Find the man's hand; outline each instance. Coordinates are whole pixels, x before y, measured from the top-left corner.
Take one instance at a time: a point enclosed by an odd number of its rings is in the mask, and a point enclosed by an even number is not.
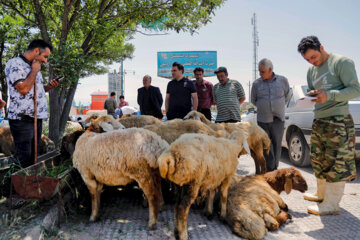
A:
[[[33,60],[32,65],[32,67],[31,65],[33,71],[36,73],[40,71],[41,67],[41,62],[37,60]]]
[[[55,80],[51,80],[48,85],[47,84],[44,88],[46,92],[54,88],[58,87],[59,83],[59,81]]]
[[[317,94],[314,96],[318,98],[315,99],[311,101],[313,101],[319,103],[323,103],[327,101],[327,95],[325,91],[320,91],[314,90],[317,91]]]

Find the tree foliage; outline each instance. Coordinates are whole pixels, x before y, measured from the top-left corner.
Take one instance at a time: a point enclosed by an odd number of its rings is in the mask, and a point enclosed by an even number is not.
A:
[[[106,65],[132,57],[134,47],[129,42],[136,32],[142,32],[152,30],[171,31],[186,31],[193,33],[202,26],[208,23],[217,8],[223,4],[224,0],[41,0],[1,0],[3,17],[10,18],[23,31],[32,36],[38,32],[42,39],[52,44],[54,48],[48,67],[49,80],[60,74],[65,77],[59,88],[50,91],[50,138],[58,144],[63,133],[78,82],[79,78],[94,74],[107,72]],[[23,37],[20,44],[28,44]]]

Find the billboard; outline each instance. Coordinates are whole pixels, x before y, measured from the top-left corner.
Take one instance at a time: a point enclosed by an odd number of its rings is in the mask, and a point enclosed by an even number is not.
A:
[[[214,72],[217,67],[217,51],[176,51],[172,52],[157,52],[158,64],[158,77],[172,78],[171,71],[173,62],[178,62],[184,65],[184,76],[194,76],[193,71],[196,67],[202,67],[204,70],[204,76],[215,76]]]

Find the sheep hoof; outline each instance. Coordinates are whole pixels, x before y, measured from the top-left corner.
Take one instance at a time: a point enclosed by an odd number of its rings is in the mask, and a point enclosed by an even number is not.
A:
[[[227,217],[220,216],[220,220],[221,222],[226,224],[227,223],[226,218]]]
[[[156,223],[152,223],[154,224],[148,224],[148,229],[151,230],[155,230],[156,228]]]
[[[89,220],[91,222],[95,222],[97,219],[97,217],[95,216],[91,216]]]
[[[207,219],[211,221],[212,219],[213,221],[214,216],[215,215],[209,212],[205,211],[204,214],[207,218]]]

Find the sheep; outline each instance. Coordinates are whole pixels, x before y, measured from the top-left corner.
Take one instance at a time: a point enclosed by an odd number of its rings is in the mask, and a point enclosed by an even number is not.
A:
[[[241,132],[236,131],[231,134],[230,139],[213,137],[203,134],[184,134],[171,144],[169,148],[162,153],[158,159],[158,163],[161,177],[167,179],[180,186],[181,193],[178,194],[175,209],[175,237],[182,240],[187,239],[187,218],[189,209],[191,205],[197,197],[199,192],[203,194],[209,193],[205,213],[211,216],[213,209],[213,204],[214,192],[220,185],[221,197],[221,210],[220,217],[224,220],[226,213],[227,191],[237,167],[238,161],[246,136]]]
[[[11,156],[14,152],[14,147],[13,138],[10,129],[10,127],[1,127],[0,130],[0,151],[2,154],[3,152],[5,156]]]
[[[119,121],[125,128],[136,127],[141,128],[147,125],[158,124],[162,123],[161,122],[160,120],[152,116],[148,115],[139,115],[141,116],[134,115],[130,115],[132,116],[124,116],[121,118],[116,120]]]
[[[99,133],[113,131],[111,130],[123,129],[125,128],[122,124],[116,121],[112,116],[108,115],[103,115],[105,116],[101,116],[92,121],[90,125],[85,132],[85,133],[92,132]]]
[[[83,128],[80,123],[77,122],[67,121],[64,132],[66,133],[64,134],[68,134],[78,130],[83,130]]]
[[[162,123],[149,125],[142,127],[145,129],[152,131],[156,133],[169,143],[173,142],[177,139],[183,134],[188,133],[198,133],[215,136],[220,137],[224,137],[228,136],[227,132],[223,131],[215,131],[205,124],[199,121],[193,120],[187,120],[176,119]]]
[[[89,190],[92,198],[92,212],[90,217],[90,221],[95,221],[99,212],[100,200],[100,196],[103,184],[112,186],[125,185],[135,180],[143,191],[149,202],[149,215],[148,228],[154,228],[157,221],[159,206],[161,200],[160,175],[158,169],[157,159],[164,150],[169,147],[168,143],[152,132],[141,128],[132,128],[119,131],[107,132],[99,134],[91,132],[85,133],[78,139],[73,156],[73,166],[77,168]]]
[[[10,127],[3,127],[1,128],[0,129],[0,152],[4,153],[5,156],[10,156],[15,153],[15,149],[13,137],[10,130]],[[55,146],[54,142],[47,137],[43,134],[42,133],[39,143],[39,153],[40,155],[55,150]]]
[[[287,219],[291,219],[291,215],[287,213],[288,207],[277,192],[268,184],[262,175],[250,176],[244,176],[234,175],[230,186],[228,192],[227,210],[226,221],[234,233],[244,238],[251,239],[262,239],[266,234],[268,229],[272,231],[278,229],[281,225],[285,223]]]
[[[308,187],[306,181],[302,175],[300,171],[293,167],[288,168],[275,170],[271,172],[265,173],[263,176],[264,178],[271,187],[280,194],[283,190],[284,191],[288,194],[290,193],[292,189],[297,190],[303,193],[307,191]]]
[[[71,156],[75,150],[75,146],[78,139],[84,132],[84,130],[78,130],[63,136],[61,146],[61,155],[65,158],[67,158]]]
[[[251,155],[255,162],[256,174],[264,174],[266,171],[266,160],[264,156],[264,150],[269,154],[271,142],[268,136],[264,130],[260,127],[254,124],[249,122],[227,123],[223,123],[217,124],[210,121],[201,113],[193,110],[186,115],[183,119],[190,119],[199,120],[207,125],[215,131],[219,131],[224,130],[230,133],[235,130],[241,130],[247,133],[248,138],[247,139],[250,149]]]

